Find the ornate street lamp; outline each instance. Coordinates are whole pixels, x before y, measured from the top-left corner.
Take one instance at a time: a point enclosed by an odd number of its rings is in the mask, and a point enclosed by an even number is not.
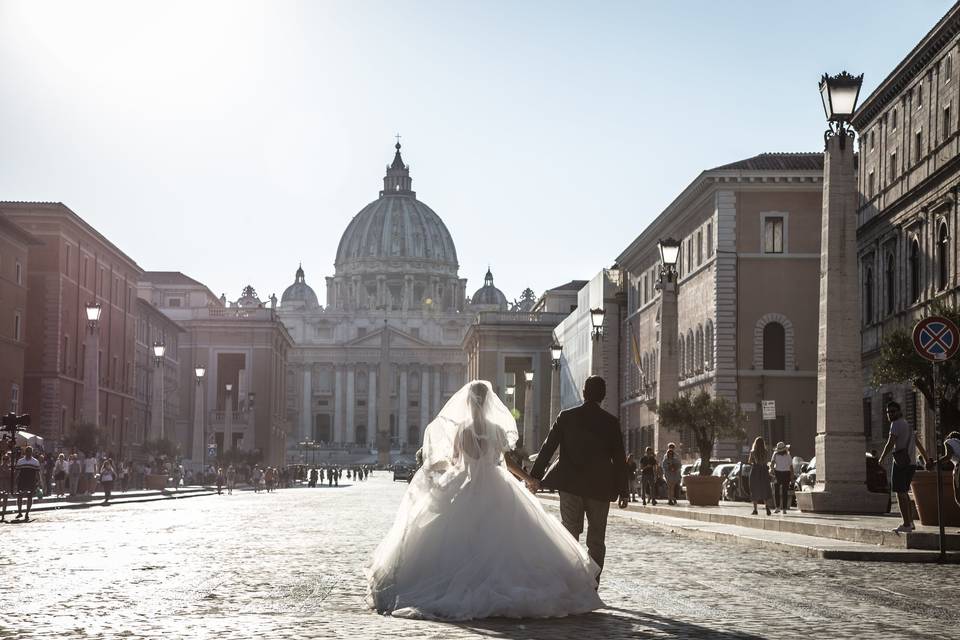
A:
[[[592,327],[593,328],[592,335],[593,339],[597,340],[602,339],[603,331],[603,326],[605,314],[605,309],[601,307],[590,310],[590,315]]]
[[[161,340],[155,341],[152,347],[153,352],[156,366],[159,367],[164,356],[165,352],[165,344]]]
[[[86,303],[86,315],[88,323],[88,327],[92,330],[96,328],[98,322],[101,315],[102,308],[100,303],[94,301]]]
[[[553,343],[550,348],[552,364],[553,368],[558,369],[560,368],[560,363],[562,352],[562,346],[557,343]]]
[[[526,383],[530,384],[533,382],[534,378],[534,372],[532,371],[525,371],[524,374],[525,379]]]
[[[204,376],[206,372],[206,368],[202,365],[197,365],[195,368],[195,374],[198,386],[200,385]]]
[[[227,383],[225,386],[225,389],[228,394],[232,392],[233,385],[231,383]]]
[[[679,256],[681,246],[681,242],[671,238],[659,240],[659,249],[662,266],[661,274],[666,276],[667,281],[672,282],[677,273],[676,266]]]
[[[834,135],[840,136],[841,149],[844,145],[844,140],[848,133],[848,126],[856,109],[858,99],[864,75],[854,76],[843,70],[841,73],[834,76],[823,74],[819,86],[824,111],[830,127],[825,134],[825,139]]]

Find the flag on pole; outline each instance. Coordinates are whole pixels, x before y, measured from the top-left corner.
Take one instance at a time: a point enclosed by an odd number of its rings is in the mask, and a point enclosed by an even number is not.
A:
[[[639,369],[641,366],[641,357],[638,343],[636,335],[631,325],[630,331],[633,356],[636,365]]]

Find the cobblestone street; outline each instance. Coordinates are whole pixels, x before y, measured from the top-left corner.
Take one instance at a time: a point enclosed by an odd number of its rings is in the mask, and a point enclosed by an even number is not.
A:
[[[600,592],[608,608],[586,616],[546,621],[488,620],[455,625],[376,616],[364,606],[364,567],[374,547],[390,525],[405,484],[391,482],[387,473],[379,472],[365,483],[337,488],[283,490],[273,494],[241,494],[36,514],[34,523],[0,525],[0,638],[179,638],[183,637],[264,638],[669,638],[836,637],[953,638],[960,619],[956,567],[807,560],[784,554],[689,540],[645,527],[624,517],[610,517],[607,566]]]

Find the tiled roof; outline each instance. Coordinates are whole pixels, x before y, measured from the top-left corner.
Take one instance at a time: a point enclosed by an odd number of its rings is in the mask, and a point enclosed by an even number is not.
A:
[[[550,288],[551,291],[562,290],[576,290],[578,291],[584,287],[589,282],[585,280],[573,280],[569,282],[555,287]]]
[[[174,271],[146,271],[142,277],[143,281],[159,285],[194,285],[206,288],[206,286],[199,282],[180,272]]]
[[[762,153],[756,156],[713,168],[709,171],[823,171],[823,154],[816,152],[801,152],[799,153]]]

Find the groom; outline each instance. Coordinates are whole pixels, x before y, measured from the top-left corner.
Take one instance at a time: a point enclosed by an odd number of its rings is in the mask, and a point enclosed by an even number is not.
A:
[[[618,500],[620,509],[626,508],[628,503],[628,478],[622,434],[617,418],[599,407],[606,394],[605,380],[599,376],[589,376],[583,386],[583,404],[560,413],[541,448],[531,473],[534,479],[531,489],[538,490],[541,486],[559,491],[562,524],[578,541],[583,529],[584,514],[588,525],[586,542],[589,554],[602,570],[605,553],[605,531],[611,501]],[[559,457],[544,476],[544,470],[559,446]]]

